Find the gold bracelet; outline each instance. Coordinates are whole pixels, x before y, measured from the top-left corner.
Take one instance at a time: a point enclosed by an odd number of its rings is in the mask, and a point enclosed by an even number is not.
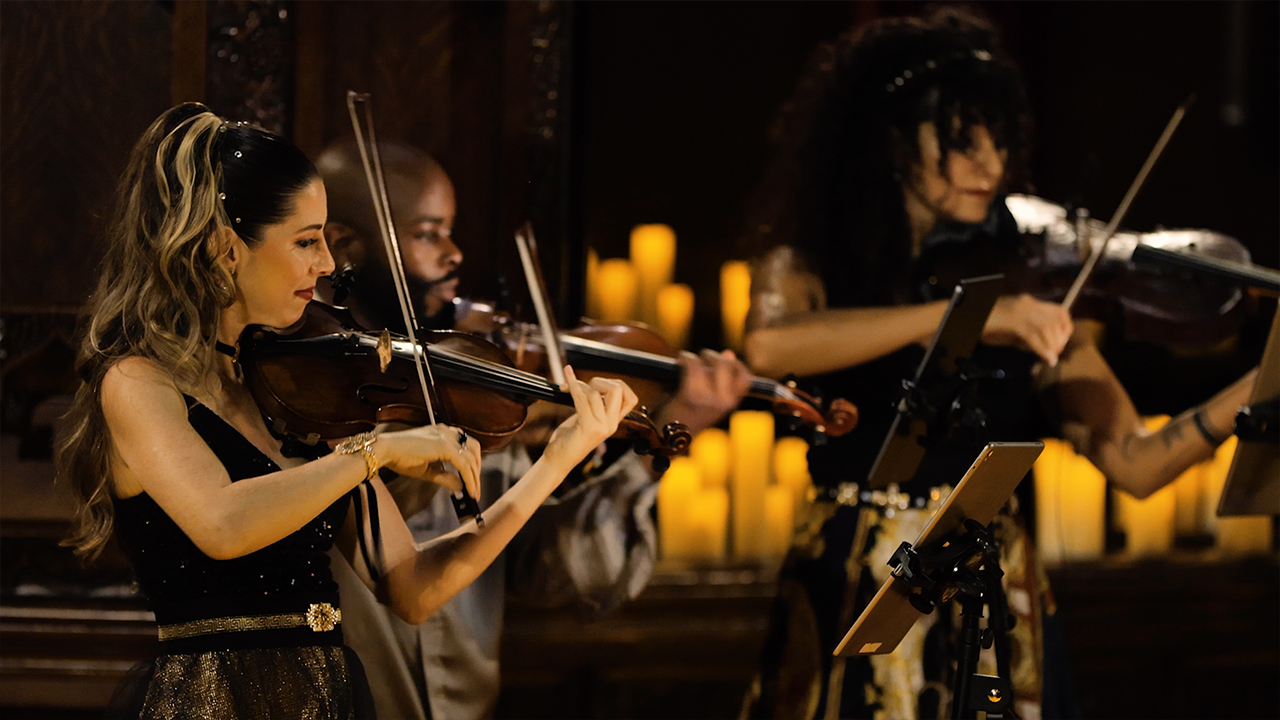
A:
[[[335,448],[335,453],[341,455],[351,455],[360,452],[365,462],[367,471],[365,481],[377,475],[379,466],[376,456],[373,451],[373,445],[378,437],[376,431],[369,431],[352,436],[345,440]]]

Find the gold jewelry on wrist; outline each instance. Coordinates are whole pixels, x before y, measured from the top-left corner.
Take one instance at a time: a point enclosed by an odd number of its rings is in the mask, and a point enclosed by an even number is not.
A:
[[[373,445],[379,437],[375,431],[369,431],[352,436],[345,440],[335,448],[335,453],[341,455],[352,455],[359,452],[365,461],[367,472],[365,481],[376,475],[380,467],[376,456],[373,451]]]

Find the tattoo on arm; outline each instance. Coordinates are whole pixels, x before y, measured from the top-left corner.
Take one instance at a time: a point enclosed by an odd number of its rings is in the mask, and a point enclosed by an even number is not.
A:
[[[1159,435],[1166,449],[1172,449],[1175,440],[1180,440],[1183,436],[1183,426],[1187,418],[1184,416],[1172,420],[1168,423],[1159,431]]]
[[[1123,438],[1120,448],[1123,459],[1127,462],[1133,462],[1133,458],[1131,452],[1131,445],[1138,433],[1130,432]]]

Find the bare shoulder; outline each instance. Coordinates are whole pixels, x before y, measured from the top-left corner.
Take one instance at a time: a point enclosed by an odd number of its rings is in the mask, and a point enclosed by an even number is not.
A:
[[[123,359],[111,367],[104,376],[100,396],[104,414],[109,424],[116,430],[120,424],[131,424],[140,415],[167,421],[173,417],[186,418],[185,403],[180,392],[167,372],[150,359],[135,356]]]
[[[799,251],[790,246],[782,245],[774,248],[754,262],[752,268],[751,305],[746,324],[748,331],[764,328],[775,325],[792,316],[824,310],[826,306],[826,297],[822,282]]]

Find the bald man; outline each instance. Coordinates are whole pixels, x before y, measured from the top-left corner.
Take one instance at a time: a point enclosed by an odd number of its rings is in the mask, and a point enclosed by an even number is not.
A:
[[[491,716],[500,685],[497,655],[506,593],[549,602],[577,602],[603,614],[639,594],[652,574],[657,547],[651,512],[657,485],[648,463],[621,444],[610,443],[599,450],[564,494],[547,502],[494,564],[474,583],[423,624],[411,627],[383,608],[338,555],[333,561],[342,596],[344,637],[365,662],[380,718],[481,718]],[[452,302],[457,295],[463,252],[453,238],[456,203],[452,182],[437,162],[421,150],[399,143],[379,143],[389,199],[416,314],[423,326],[446,330],[452,325]],[[349,266],[355,273],[346,304],[365,327],[403,330],[403,321],[355,141],[345,140],[328,147],[316,161],[329,193],[329,219],[324,232],[338,268]],[[705,353],[701,358],[686,353],[680,391],[659,413],[658,421],[681,420],[695,432],[718,421],[743,398],[752,375],[732,354]],[[419,543],[452,531],[459,524],[446,494],[434,494],[434,485],[403,478],[387,484]],[[524,446],[514,442],[502,451],[486,454],[482,470],[481,507],[489,506],[531,464]]]

